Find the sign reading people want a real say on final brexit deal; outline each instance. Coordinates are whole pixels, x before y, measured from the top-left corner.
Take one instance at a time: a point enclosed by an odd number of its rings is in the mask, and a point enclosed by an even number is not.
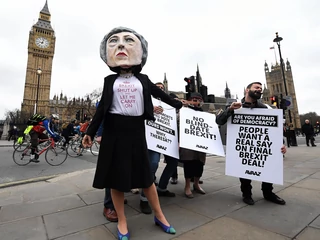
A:
[[[196,111],[189,108],[184,107],[180,109],[180,147],[195,150],[200,152],[209,153],[221,156],[226,156],[224,151],[218,126],[215,121],[216,115],[205,112]]]
[[[163,113],[159,114],[154,114],[156,121],[146,120],[146,138],[148,149],[179,159],[178,133],[177,128],[177,124],[176,109],[167,104],[156,99],[152,98],[153,106],[161,106],[163,109]]]
[[[281,152],[281,148],[283,144],[283,113],[281,109],[250,109],[242,108],[235,111],[234,115],[228,119],[227,128],[226,161],[226,175],[272,183],[283,185],[283,156]]]

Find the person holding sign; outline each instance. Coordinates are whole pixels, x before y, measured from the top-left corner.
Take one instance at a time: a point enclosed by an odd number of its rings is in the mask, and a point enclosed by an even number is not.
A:
[[[140,73],[147,60],[148,50],[148,46],[147,42],[142,35],[131,29],[123,27],[119,27],[111,30],[103,39],[100,46],[100,55],[103,60],[115,74],[107,76],[104,80],[104,85],[101,98],[95,114],[82,142],[84,147],[88,147],[92,146],[92,140],[102,122],[104,127],[94,180],[93,187],[98,189],[111,188],[111,193],[114,206],[118,217],[117,234],[120,240],[128,240],[130,236],[124,211],[124,192],[128,192],[132,189],[137,188],[143,188],[145,194],[153,208],[155,214],[154,219],[155,224],[161,227],[164,232],[171,234],[176,234],[175,230],[169,223],[165,217],[161,209],[158,196],[150,170],[145,133],[145,120],[155,120],[153,110],[151,95],[178,109],[182,107],[181,101],[174,100],[168,95],[151,82],[148,76]]]
[[[193,198],[194,196],[191,190],[191,179],[194,179],[193,190],[198,193],[205,194],[205,191],[199,186],[199,181],[202,176],[206,159],[206,153],[196,151],[184,148],[180,148],[180,159],[179,161],[183,163],[184,167],[185,187],[184,189],[186,198]],[[195,92],[191,94],[188,107],[196,111],[203,111],[201,104],[203,101],[202,94]]]
[[[227,122],[228,118],[234,114],[234,110],[242,107],[247,108],[268,108],[266,105],[257,100],[261,99],[262,91],[262,84],[259,82],[253,82],[248,85],[246,89],[246,93],[244,97],[241,102],[234,102],[224,111],[217,115],[216,120],[217,125],[223,125]],[[273,183],[262,182],[262,189],[264,198],[269,201],[277,204],[284,205],[286,202],[281,198],[272,192],[273,188]],[[243,202],[249,205],[254,205],[254,201],[252,198],[252,189],[251,180],[249,179],[240,178],[242,195],[243,195]],[[286,147],[283,144],[281,151],[284,155],[286,152]],[[283,161],[283,158],[278,160]]]

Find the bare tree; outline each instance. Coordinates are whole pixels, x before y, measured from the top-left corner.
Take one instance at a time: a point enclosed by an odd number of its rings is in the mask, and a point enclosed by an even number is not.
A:
[[[20,109],[15,109],[13,110],[6,110],[5,115],[6,121],[14,123],[17,123],[21,121],[21,113]]]
[[[320,122],[320,116],[318,116],[316,112],[308,112],[310,113],[302,114],[300,116],[300,120],[303,125],[306,119],[308,119],[312,125],[314,125],[318,122]]]

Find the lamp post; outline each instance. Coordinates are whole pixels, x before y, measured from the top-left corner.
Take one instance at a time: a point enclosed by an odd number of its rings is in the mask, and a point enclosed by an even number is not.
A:
[[[36,98],[34,110],[34,114],[38,113],[37,112],[38,99],[39,93],[40,77],[40,76],[42,73],[42,72],[41,68],[38,68],[36,72],[36,73],[38,76],[37,85]]]
[[[275,42],[277,44],[279,52],[280,60],[280,64],[282,72],[283,81],[284,83],[285,95],[288,96],[288,92],[287,87],[285,75],[284,64],[281,52],[280,42],[284,39],[283,38],[278,36],[278,32],[276,32],[276,38],[272,41]],[[292,130],[291,135],[292,146],[297,146],[296,138],[294,130]],[[291,111],[289,109],[288,111],[290,126],[292,123]],[[282,95],[281,98],[282,100]]]

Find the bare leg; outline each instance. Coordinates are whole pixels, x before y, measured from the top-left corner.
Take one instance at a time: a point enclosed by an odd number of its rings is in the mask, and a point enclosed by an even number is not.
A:
[[[191,178],[185,178],[185,187],[184,191],[185,189],[185,194],[189,195],[192,194],[191,187],[190,188]]]
[[[200,186],[199,183],[200,178],[198,177],[194,177],[194,185],[196,189],[203,190]]]
[[[128,233],[127,223],[124,211],[124,193],[114,189],[111,189],[111,194],[114,206],[118,216],[118,228],[121,234],[125,234]]]
[[[161,209],[157,192],[155,186],[155,184],[153,184],[148,188],[144,188],[143,190],[151,206],[154,211],[155,215],[159,221],[160,221],[167,226],[171,226],[170,225],[166,219]]]

